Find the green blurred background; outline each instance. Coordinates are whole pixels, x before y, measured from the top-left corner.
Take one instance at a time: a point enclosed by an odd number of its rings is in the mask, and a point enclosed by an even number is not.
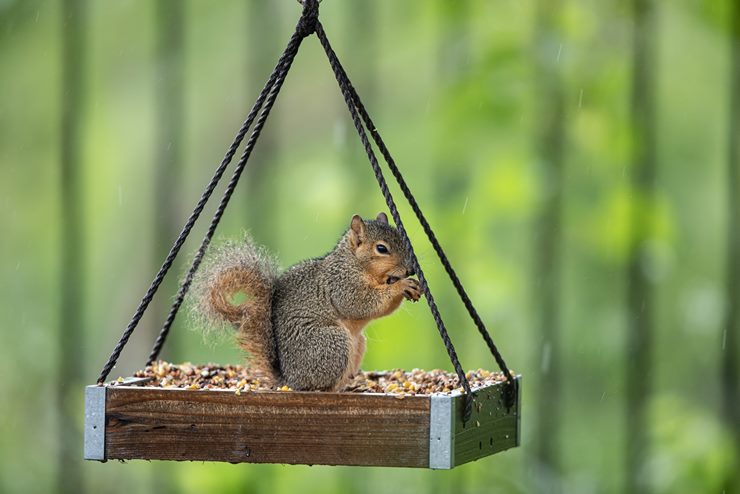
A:
[[[620,492],[740,492],[740,440],[738,346],[740,327],[740,8],[735,0],[713,1],[325,0],[320,17],[337,52],[509,365],[524,378],[523,446],[449,471],[268,465],[81,461],[82,385],[92,383],[284,47],[301,10],[295,0],[185,1],[0,0],[0,492]],[[354,213],[370,216],[386,209],[317,39],[305,40],[217,236],[234,238],[246,229],[277,253],[284,266],[329,250]],[[370,326],[364,368],[451,368],[426,304],[410,305]],[[496,368],[405,203],[400,208],[465,368]],[[196,227],[177,264],[110,377],[125,376],[142,366],[186,264],[205,232],[205,221]],[[163,357],[176,361],[237,363],[243,359],[229,338],[206,340],[181,317],[174,327]]]

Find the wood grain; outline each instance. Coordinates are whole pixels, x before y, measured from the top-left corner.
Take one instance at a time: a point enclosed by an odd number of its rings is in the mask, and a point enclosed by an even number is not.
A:
[[[132,459],[305,464],[429,467],[429,433],[431,405],[429,396],[404,396],[346,393],[250,392],[237,395],[232,391],[167,389],[119,385],[107,387],[105,421],[105,459]],[[476,390],[472,417],[466,424],[462,424],[463,396],[453,398],[452,465],[460,465],[519,445],[519,427],[520,401],[515,397],[511,409],[504,404],[504,383]]]
[[[129,387],[111,387],[107,389],[106,420],[106,459],[151,459],[269,463],[427,467],[429,459],[429,424],[430,402],[428,397],[407,396],[402,399],[384,395],[337,393],[263,392],[237,394],[233,392]]]

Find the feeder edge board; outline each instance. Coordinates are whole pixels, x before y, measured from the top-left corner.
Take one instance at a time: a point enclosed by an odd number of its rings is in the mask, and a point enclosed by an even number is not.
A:
[[[445,469],[517,446],[519,442],[520,394],[513,409],[508,410],[503,406],[502,383],[475,390],[475,403],[471,420],[463,427],[462,420],[463,395],[399,396],[383,394],[281,392],[255,392],[238,395],[232,390],[207,390],[167,389],[132,386],[88,386],[85,391],[85,459],[95,460],[122,459],[158,459],[162,460],[384,466],[413,467]]]

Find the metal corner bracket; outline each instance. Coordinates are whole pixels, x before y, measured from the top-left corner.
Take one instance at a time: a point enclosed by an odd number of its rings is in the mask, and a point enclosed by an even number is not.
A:
[[[106,386],[91,385],[85,387],[85,407],[84,430],[84,459],[89,460],[105,460],[105,422]]]

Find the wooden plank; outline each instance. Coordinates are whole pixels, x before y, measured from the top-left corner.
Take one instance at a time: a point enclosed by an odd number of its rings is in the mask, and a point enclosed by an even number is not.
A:
[[[458,465],[472,461],[519,445],[519,425],[520,401],[518,396],[514,397],[511,408],[506,407],[504,398],[505,384],[502,383],[473,392],[475,399],[471,419],[464,425],[462,421],[462,413],[464,405],[463,395],[455,398],[454,409],[453,441],[454,449],[453,465]],[[521,384],[520,376],[516,380]]]
[[[428,467],[430,397],[408,396],[402,399],[386,395],[338,393],[264,392],[236,394],[230,391],[210,391],[113,386],[107,389],[105,450],[107,459],[149,459],[269,463]]]
[[[404,396],[345,393],[253,392],[237,395],[231,390],[199,390],[167,389],[115,384],[106,387],[105,410],[105,459],[144,459],[308,464],[430,467],[430,427],[434,420],[431,396]],[[449,468],[517,446],[519,442],[520,395],[515,397],[512,408],[506,408],[503,395],[506,386],[501,383],[476,391],[472,417],[466,424],[462,424],[463,395],[449,396],[438,403],[437,413],[448,417],[446,458],[436,458],[434,468]]]

